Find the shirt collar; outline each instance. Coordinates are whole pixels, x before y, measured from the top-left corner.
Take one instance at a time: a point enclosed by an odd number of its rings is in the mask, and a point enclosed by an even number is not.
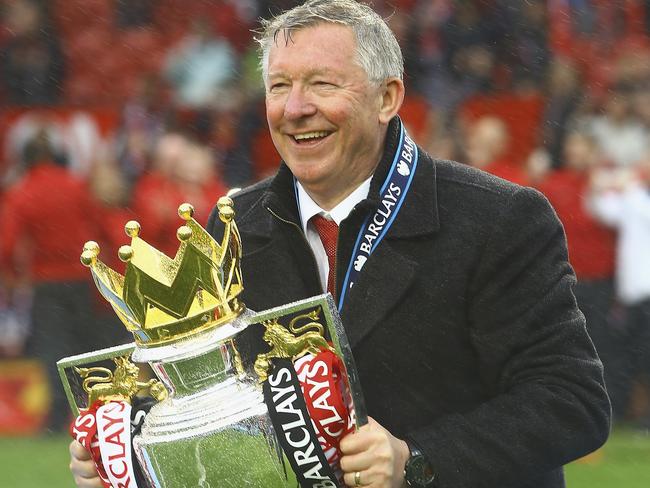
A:
[[[296,180],[299,211],[303,231],[306,232],[308,221],[315,215],[319,214],[326,218],[333,220],[336,224],[340,226],[342,221],[345,219],[356,205],[367,197],[369,193],[372,176],[363,182],[348,196],[330,211],[326,211],[319,206],[309,195],[301,184]]]

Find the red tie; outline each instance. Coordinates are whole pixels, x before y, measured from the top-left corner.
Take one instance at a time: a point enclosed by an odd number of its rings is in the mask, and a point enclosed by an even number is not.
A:
[[[335,297],[335,282],[336,260],[336,252],[339,227],[333,220],[329,220],[320,215],[314,215],[311,219],[319,235],[327,256],[329,265],[329,270],[327,282],[327,291]]]

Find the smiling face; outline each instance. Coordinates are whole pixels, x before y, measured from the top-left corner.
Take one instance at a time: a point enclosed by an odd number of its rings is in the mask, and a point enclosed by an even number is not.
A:
[[[328,210],[337,204],[372,174],[381,156],[387,125],[401,103],[403,91],[401,80],[392,79],[382,84],[371,83],[365,72],[356,61],[356,39],[350,27],[327,23],[323,23],[293,31],[287,43],[281,31],[276,42],[271,48],[268,60],[268,75],[265,81],[267,118],[272,138],[278,151],[295,176],[319,205]]]

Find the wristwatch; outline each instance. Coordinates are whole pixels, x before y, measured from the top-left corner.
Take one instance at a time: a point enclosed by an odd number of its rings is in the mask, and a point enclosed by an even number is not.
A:
[[[404,474],[405,480],[408,487],[417,488],[434,488],[437,486],[436,481],[436,476],[431,465],[419,448],[412,443],[407,441],[407,444],[410,450],[410,456],[405,465]]]

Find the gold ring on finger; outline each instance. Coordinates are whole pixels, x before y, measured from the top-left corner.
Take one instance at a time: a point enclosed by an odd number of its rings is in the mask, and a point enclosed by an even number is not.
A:
[[[354,475],[354,479],[355,487],[359,487],[362,486],[361,483],[361,473],[358,471],[356,471]]]

